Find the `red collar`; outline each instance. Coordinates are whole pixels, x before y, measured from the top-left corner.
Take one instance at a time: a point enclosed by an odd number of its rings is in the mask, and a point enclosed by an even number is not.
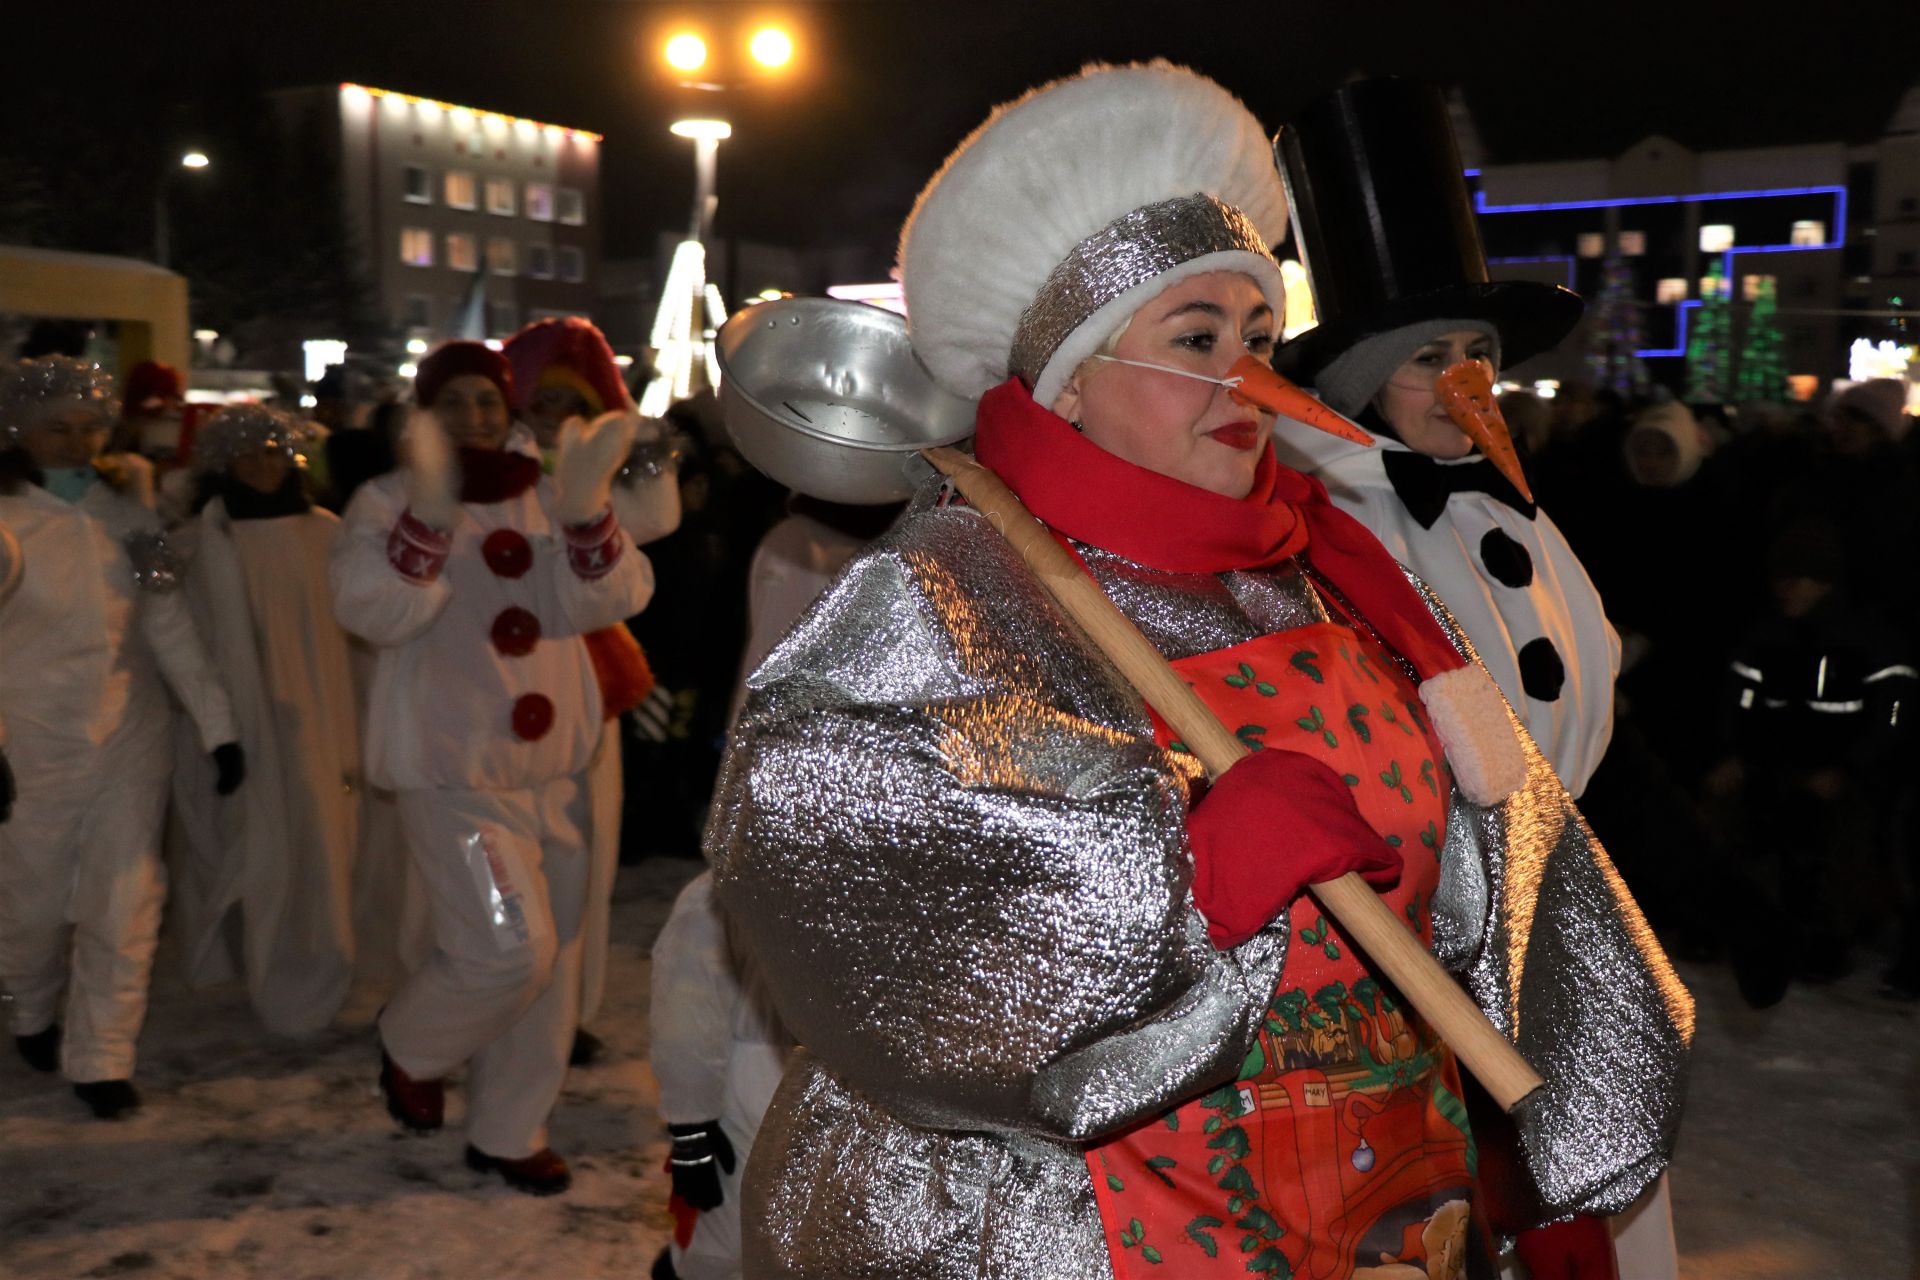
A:
[[[461,480],[461,502],[486,505],[504,502],[529,490],[539,481],[541,470],[538,460],[513,450],[463,447],[458,450]]]
[[[1132,464],[1094,444],[1058,416],[1036,404],[1024,383],[1011,378],[982,397],[977,414],[976,457],[1014,490],[1035,516],[1060,533],[1155,569],[1181,573],[1211,573],[1270,567],[1302,555],[1423,678],[1466,665],[1389,553],[1366,528],[1330,503],[1323,483],[1277,463],[1270,446],[1261,459],[1251,494],[1235,500]]]

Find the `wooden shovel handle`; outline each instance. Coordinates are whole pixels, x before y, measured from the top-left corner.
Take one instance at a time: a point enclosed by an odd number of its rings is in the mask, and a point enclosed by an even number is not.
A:
[[[1081,567],[994,473],[954,448],[926,449],[923,454],[1015,549],[1050,594],[1173,729],[1215,779],[1248,753],[1249,748],[1228,730],[1137,627],[1119,611]],[[1310,891],[1455,1052],[1504,1110],[1510,1110],[1544,1082],[1401,920],[1359,876],[1351,873],[1310,887]]]

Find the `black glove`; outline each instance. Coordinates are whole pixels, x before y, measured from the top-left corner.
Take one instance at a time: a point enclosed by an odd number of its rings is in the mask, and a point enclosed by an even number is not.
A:
[[[0,825],[9,819],[12,805],[17,795],[16,785],[4,752],[0,750]]]
[[[716,1120],[704,1123],[668,1125],[673,1140],[670,1164],[672,1193],[696,1209],[708,1212],[720,1206],[724,1199],[721,1182],[721,1170],[730,1175],[735,1169],[736,1157],[728,1139]]]
[[[229,742],[218,746],[210,753],[217,770],[216,793],[223,797],[232,795],[245,781],[246,767],[243,750],[237,742]]]

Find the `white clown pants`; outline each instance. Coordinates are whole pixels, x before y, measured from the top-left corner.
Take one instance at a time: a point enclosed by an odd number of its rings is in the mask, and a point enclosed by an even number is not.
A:
[[[569,776],[526,791],[411,790],[397,793],[401,822],[427,895],[435,943],[434,953],[404,984],[379,1019],[382,1042],[394,1062],[414,1079],[436,1079],[467,1062],[468,1141],[486,1154],[511,1159],[529,1156],[547,1145],[546,1120],[560,1093],[577,1020],[581,922],[588,876],[587,798],[581,776]]]
[[[45,751],[18,741],[10,755],[19,792],[10,820],[0,826],[0,986],[10,1000],[9,1021],[13,1035],[37,1034],[61,1019],[64,991],[63,1073],[76,1084],[132,1077],[136,1042],[146,1012],[149,981],[167,884],[160,848],[169,782],[169,753],[149,735],[133,734],[98,749],[63,745]]]

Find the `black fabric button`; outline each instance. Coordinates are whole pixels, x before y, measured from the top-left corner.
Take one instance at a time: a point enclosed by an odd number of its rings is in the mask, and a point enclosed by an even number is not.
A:
[[[1564,662],[1549,639],[1542,637],[1529,642],[1518,651],[1517,658],[1523,689],[1530,698],[1545,702],[1557,701],[1566,680]]]
[[[1532,558],[1526,547],[1498,528],[1489,530],[1482,539],[1480,550],[1483,565],[1494,580],[1509,588],[1520,589],[1529,586],[1533,579],[1534,571]]]

